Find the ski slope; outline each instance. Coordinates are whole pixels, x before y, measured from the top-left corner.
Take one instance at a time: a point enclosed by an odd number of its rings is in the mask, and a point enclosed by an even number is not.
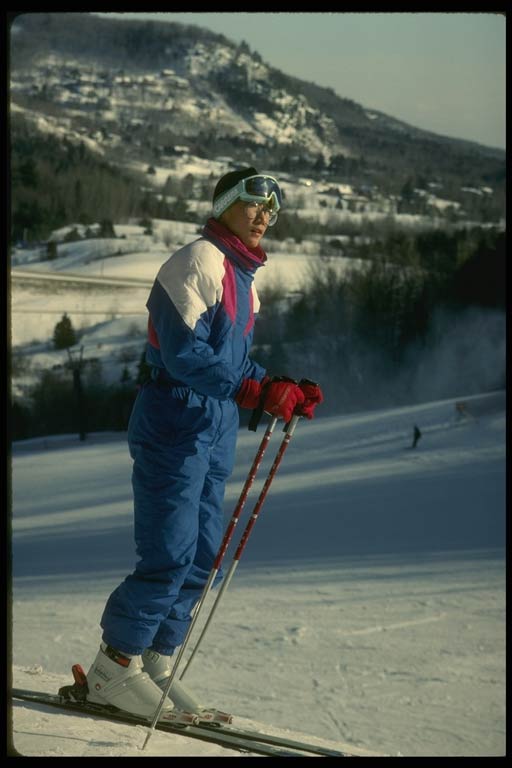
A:
[[[185,682],[204,702],[238,714],[240,723],[273,729],[341,748],[345,745],[394,756],[497,756],[505,753],[505,392],[463,398],[463,412],[452,399],[393,409],[321,418],[299,424],[234,578]],[[87,669],[95,656],[100,638],[99,620],[107,595],[133,567],[131,467],[124,434],[101,434],[80,443],[75,436],[41,438],[14,444],[12,458],[12,585],[11,589],[12,681],[17,687],[52,691],[71,681],[70,666],[77,661]],[[237,757],[238,753],[170,734],[155,733],[143,753],[144,729],[61,713],[18,701],[12,707],[11,737],[14,749],[26,756],[104,756]],[[240,431],[236,467],[226,492],[226,522],[231,513],[264,430],[256,434]],[[278,431],[273,437],[233,541],[237,542],[281,438]],[[411,448],[414,424],[423,434],[415,450]]]

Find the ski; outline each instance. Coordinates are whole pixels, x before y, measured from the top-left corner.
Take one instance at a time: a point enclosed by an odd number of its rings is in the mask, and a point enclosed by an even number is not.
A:
[[[227,734],[232,734],[242,738],[248,741],[257,741],[262,743],[285,747],[311,753],[316,756],[335,757],[354,757],[358,755],[311,743],[258,731],[242,728],[236,726],[217,726],[204,723],[199,725],[200,728],[207,730],[212,730]]]
[[[236,751],[274,757],[302,757],[313,756],[300,749],[259,740],[255,738],[246,738],[235,733],[230,733],[227,728],[202,725],[175,725],[164,721],[160,721],[155,725],[158,730],[217,744]],[[76,714],[88,715],[132,725],[149,726],[149,720],[112,707],[104,706],[87,702],[78,702],[66,699],[59,695],[38,692],[15,688],[11,692],[13,698],[72,712]]]
[[[232,728],[233,715],[214,709],[208,709],[185,711],[181,709],[173,709],[160,718],[160,721],[182,726],[184,724],[207,728],[214,727],[214,731],[218,734],[222,732],[230,736],[236,736],[247,740],[254,741],[281,747],[295,749],[318,756],[342,757],[354,755],[290,738],[276,736],[259,731],[241,728],[236,726]],[[86,674],[80,664],[73,664],[72,671],[74,681],[73,685],[61,687],[58,692],[59,696],[78,702],[87,702],[88,684]],[[151,722],[151,728],[153,728],[154,718]]]

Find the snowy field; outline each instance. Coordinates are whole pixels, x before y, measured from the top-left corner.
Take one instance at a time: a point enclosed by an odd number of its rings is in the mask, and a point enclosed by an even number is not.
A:
[[[147,323],[145,304],[154,280],[161,266],[177,249],[199,237],[197,225],[184,222],[153,220],[153,235],[145,235],[143,227],[132,225],[115,225],[117,239],[94,239],[58,244],[58,258],[45,261],[45,248],[19,249],[12,254],[11,305],[11,335],[13,347],[47,341],[52,336],[55,325],[66,311],[76,330],[81,332],[86,354],[95,353],[96,340],[89,335],[97,329],[106,337],[108,324],[120,319],[144,336]],[[312,278],[314,269],[326,264],[341,273],[355,264],[354,260],[341,257],[319,257],[319,244],[310,241],[300,247],[268,241],[268,261],[264,268],[258,270],[255,280],[258,291],[279,288],[289,293],[301,290]],[[72,281],[74,277],[104,280],[105,284]],[[45,276],[61,277],[62,281],[41,282]],[[118,345],[120,328],[114,329]],[[53,233],[55,237],[63,236],[64,230]]]
[[[236,713],[239,723],[262,723],[267,729],[290,730],[326,743],[345,744],[394,756],[504,756],[505,752],[505,393],[501,392],[464,399],[465,415],[457,413],[455,400],[300,422],[235,576],[186,682],[204,702]],[[130,461],[123,434],[97,434],[80,443],[74,436],[40,439],[14,444],[12,460],[12,562],[11,615],[13,684],[19,687],[53,692],[71,681],[70,666],[78,661],[87,669],[95,656],[100,638],[99,620],[107,595],[133,567]],[[11,730],[14,748],[25,756],[227,756],[239,755],[183,737],[156,732],[143,753],[144,729],[68,714],[24,702],[13,702]],[[262,433],[240,432],[236,468],[226,493],[226,521],[232,512]],[[243,528],[281,438],[275,433],[238,528]],[[417,423],[423,434],[415,450],[411,449],[413,426]]]

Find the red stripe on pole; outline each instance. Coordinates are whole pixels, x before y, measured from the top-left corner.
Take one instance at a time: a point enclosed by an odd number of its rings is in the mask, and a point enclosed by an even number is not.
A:
[[[267,477],[252,514],[246,526],[234,556],[235,561],[239,560],[247,543],[248,539],[257,519],[266,497],[271,484],[283,457],[291,438],[291,434],[287,433],[281,444],[270,471]]]
[[[227,527],[220,547],[214,562],[213,568],[219,570],[233,535],[236,526],[238,522],[248,496],[249,491],[252,486],[273,431],[277,420],[273,418],[264,435],[259,448],[252,465],[236,506],[230,521]]]

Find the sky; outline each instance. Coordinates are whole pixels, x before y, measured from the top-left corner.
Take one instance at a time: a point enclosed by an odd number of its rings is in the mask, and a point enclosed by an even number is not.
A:
[[[237,43],[243,40],[269,64],[290,75],[331,88],[340,96],[438,134],[475,141],[492,147],[505,148],[506,126],[505,110],[506,16],[494,13],[407,13],[403,12],[363,13],[326,12],[314,13],[267,12],[263,13],[228,12],[148,13],[138,12],[104,15],[193,24],[222,34]]]

